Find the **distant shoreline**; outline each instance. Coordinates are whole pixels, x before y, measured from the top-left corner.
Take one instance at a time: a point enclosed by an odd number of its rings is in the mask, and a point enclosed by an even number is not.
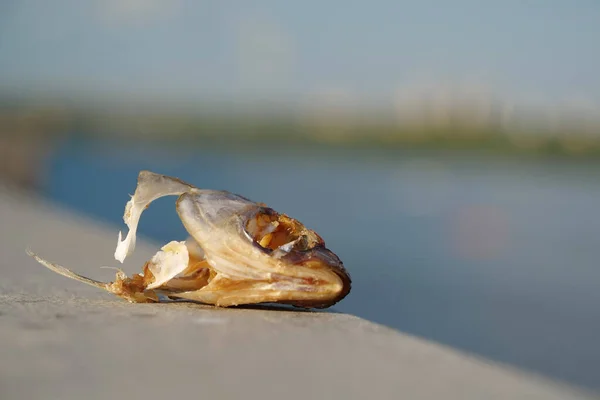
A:
[[[456,150],[487,154],[523,155],[594,159],[600,160],[600,127],[564,123],[544,128],[532,121],[522,125],[503,125],[498,121],[483,122],[467,118],[419,123],[401,122],[373,115],[368,118],[349,120],[341,117],[315,120],[308,117],[279,113],[254,115],[237,112],[203,113],[145,112],[129,113],[102,111],[87,111],[46,107],[2,107],[0,111],[0,133],[5,140],[46,144],[66,137],[111,140],[121,143],[147,141],[167,146],[219,146],[238,147],[269,146],[284,147],[289,146],[383,150]]]

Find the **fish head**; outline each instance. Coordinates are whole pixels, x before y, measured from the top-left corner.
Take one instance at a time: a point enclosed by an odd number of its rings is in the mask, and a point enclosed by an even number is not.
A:
[[[296,220],[261,204],[228,192],[197,189],[182,194],[177,201],[177,211],[185,227],[191,236],[203,250],[214,277],[208,285],[193,293],[186,293],[185,298],[211,302],[221,305],[264,303],[280,303],[309,308],[321,308],[330,306],[345,297],[350,290],[351,280],[340,259],[330,250],[326,248],[324,240],[315,232]]]

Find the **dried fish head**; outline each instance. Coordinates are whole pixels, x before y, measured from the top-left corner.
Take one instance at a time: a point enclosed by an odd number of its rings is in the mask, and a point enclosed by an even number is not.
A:
[[[170,298],[185,299],[221,306],[263,303],[282,303],[308,308],[322,308],[331,306],[346,296],[350,291],[351,279],[339,258],[327,248],[321,237],[298,221],[263,205],[238,195],[223,191],[199,189],[172,177],[141,171],[135,194],[127,204],[124,219],[130,230],[124,240],[120,233],[115,258],[121,262],[134,250],[137,225],[143,211],[155,199],[169,195],[177,195],[176,209],[190,237],[186,242],[172,242],[163,247],[143,268],[143,273],[129,278],[120,273],[114,283],[103,283],[81,277],[81,281],[99,287],[133,302],[156,301],[162,295]],[[38,261],[57,272],[75,279],[79,276],[64,268],[38,258]]]

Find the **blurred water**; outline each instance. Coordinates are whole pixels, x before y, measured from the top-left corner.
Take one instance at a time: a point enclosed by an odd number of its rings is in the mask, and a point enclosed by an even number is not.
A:
[[[200,187],[229,190],[261,202],[299,219],[324,237],[328,246],[341,257],[353,277],[353,291],[334,309],[368,318],[406,332],[577,384],[600,390],[600,249],[600,215],[597,211],[600,195],[600,165],[537,160],[525,161],[476,158],[457,154],[402,152],[392,154],[306,149],[297,153],[266,147],[259,150],[174,149],[168,150],[137,146],[115,149],[108,144],[70,141],[49,161],[46,194],[51,198],[121,226],[124,204],[133,192],[138,171],[144,168],[181,178]],[[163,242],[186,237],[174,210],[173,199],[161,199],[145,213],[139,232]]]

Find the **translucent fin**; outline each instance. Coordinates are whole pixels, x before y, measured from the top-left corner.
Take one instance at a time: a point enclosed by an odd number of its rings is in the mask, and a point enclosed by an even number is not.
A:
[[[148,290],[158,288],[182,272],[188,267],[189,259],[188,249],[185,244],[185,242],[172,241],[166,245],[157,253],[155,255],[148,264],[148,268],[154,277],[154,281],[145,288]]]
[[[142,213],[149,205],[150,203],[159,198],[171,195],[180,195],[192,189],[192,186],[175,178],[153,173],[148,171],[142,171],[139,175],[136,190],[134,195],[126,205],[123,220],[130,230],[124,240],[120,231],[119,233],[118,244],[114,255],[115,259],[122,263],[135,249],[137,227]]]
[[[87,284],[95,287],[110,291],[108,287],[109,283],[100,282],[77,274],[64,267],[47,261],[41,258],[28,249],[27,254],[32,257],[38,262],[42,265],[51,270],[59,274],[64,276]]]

